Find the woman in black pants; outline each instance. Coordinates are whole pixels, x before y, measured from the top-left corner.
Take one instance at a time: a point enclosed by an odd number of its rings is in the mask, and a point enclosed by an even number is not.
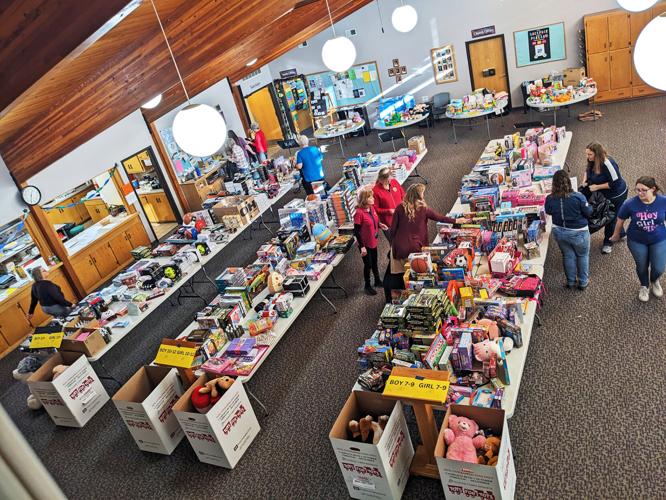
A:
[[[354,231],[360,250],[364,265],[364,270],[365,290],[368,295],[377,295],[376,290],[371,286],[370,277],[371,270],[374,277],[374,283],[375,287],[381,287],[383,284],[379,274],[378,265],[377,249],[378,243],[378,232],[380,228],[383,230],[388,229],[387,226],[379,222],[379,218],[374,205],[374,197],[372,189],[368,188],[360,189],[358,203],[354,218]]]

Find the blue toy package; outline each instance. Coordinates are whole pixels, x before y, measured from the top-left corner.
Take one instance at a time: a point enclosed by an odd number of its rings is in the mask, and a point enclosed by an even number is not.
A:
[[[378,113],[380,122],[390,117],[395,113],[398,113],[409,110],[415,106],[415,100],[413,96],[408,94],[402,96],[380,99]]]

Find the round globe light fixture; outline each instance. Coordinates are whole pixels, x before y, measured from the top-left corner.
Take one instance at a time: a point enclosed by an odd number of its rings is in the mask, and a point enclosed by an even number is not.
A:
[[[655,4],[657,0],[617,0],[619,5],[624,9],[633,12],[638,12],[643,11],[649,8]]]
[[[159,94],[151,99],[145,103],[141,105],[142,108],[149,109],[155,108],[161,101],[162,99],[162,94]]]
[[[202,104],[190,104],[178,112],[174,120],[172,130],[175,141],[180,149],[193,156],[200,157],[210,156],[218,151],[222,146],[226,138],[227,130],[226,124],[220,113],[210,106]]]
[[[663,48],[666,47],[666,12],[650,21],[643,29],[639,35],[634,50],[634,64],[637,72],[642,80],[647,84],[655,88],[662,90],[666,90],[666,53]]]
[[[416,9],[412,6],[403,4],[395,9],[392,14],[392,18],[391,18],[393,27],[399,32],[406,33],[412,30],[416,26],[418,19],[418,15]]]
[[[341,72],[348,70],[354,63],[356,59],[356,50],[354,44],[347,37],[339,36],[326,41],[322,49],[322,59],[326,67],[332,71]]]

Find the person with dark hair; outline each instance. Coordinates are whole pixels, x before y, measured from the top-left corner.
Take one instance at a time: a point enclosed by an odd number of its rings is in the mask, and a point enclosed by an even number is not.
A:
[[[35,282],[32,286],[31,293],[31,300],[27,317],[29,321],[31,319],[38,303],[41,305],[43,311],[47,314],[58,317],[65,317],[70,313],[71,309],[72,303],[66,300],[60,287],[56,284],[47,280],[48,273],[43,271],[41,267],[37,267],[32,270],[31,274]]]
[[[359,190],[358,201],[354,218],[354,233],[359,246],[364,266],[365,291],[369,295],[376,295],[377,293],[371,285],[370,278],[371,270],[374,277],[374,286],[378,287],[383,285],[378,268],[378,229],[389,229],[380,220],[374,205],[375,203],[373,190],[369,187]]]
[[[571,181],[568,174],[564,170],[560,170],[555,173],[552,182],[552,192],[547,196],[544,209],[547,214],[552,216],[552,233],[562,253],[567,288],[571,288],[577,285],[580,290],[584,290],[589,285],[589,262],[590,236],[587,219],[592,213],[592,208],[582,194],[573,191]]]
[[[586,147],[587,167],[582,180],[581,187],[587,187],[592,192],[600,191],[613,205],[615,214],[618,213],[622,205],[627,200],[628,190],[627,185],[620,173],[618,165],[616,161],[608,155],[603,146],[598,143],[593,142]],[[616,216],[604,227],[604,239],[601,251],[604,255],[611,253],[613,243],[610,239],[615,227]],[[620,237],[625,238],[624,229]]]
[[[228,130],[228,139],[232,139],[241,149],[243,152],[247,162],[251,163],[252,160],[250,155],[253,153],[247,142],[246,142],[244,138],[240,137],[232,130]]]
[[[624,203],[618,213],[614,232],[611,237],[611,241],[619,241],[627,219],[631,219],[627,232],[627,244],[636,265],[636,271],[641,285],[638,296],[640,301],[647,302],[651,291],[655,297],[663,297],[663,291],[659,279],[664,272],[666,265],[666,196],[657,193],[661,190],[653,177],[643,176],[636,181],[635,188],[637,195]]]
[[[372,188],[375,200],[375,207],[379,216],[380,221],[389,228],[391,227],[394,213],[398,205],[402,202],[405,192],[399,182],[393,176],[390,167],[384,167],[379,170],[376,184]],[[390,234],[388,228],[384,233],[390,242]]]

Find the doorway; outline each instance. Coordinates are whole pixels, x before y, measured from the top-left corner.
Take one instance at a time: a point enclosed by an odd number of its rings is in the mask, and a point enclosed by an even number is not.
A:
[[[245,102],[251,121],[258,123],[269,141],[275,141],[283,139],[282,132],[271,93],[272,84],[265,86],[246,97]]]
[[[157,239],[161,240],[178,227],[177,211],[171,194],[166,188],[166,182],[162,173],[159,168],[152,148],[148,147],[121,162],[137,197]]]
[[[472,91],[478,88],[485,88],[497,91],[506,91],[509,97],[509,102],[506,109],[508,112],[511,108],[511,94],[507,66],[504,35],[500,34],[495,36],[466,42],[466,46]]]

